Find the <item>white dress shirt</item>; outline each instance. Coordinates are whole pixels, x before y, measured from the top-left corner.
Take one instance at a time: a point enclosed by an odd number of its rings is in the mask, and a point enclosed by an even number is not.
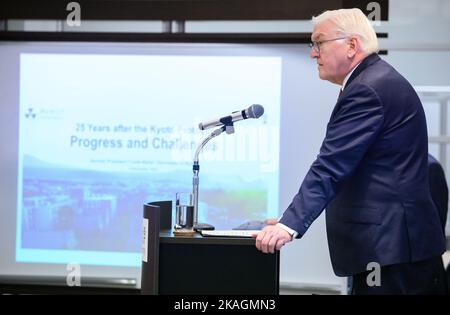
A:
[[[348,80],[352,74],[359,65],[361,62],[359,63],[348,73],[344,79],[343,84],[341,88],[342,92],[343,91],[346,85]]]

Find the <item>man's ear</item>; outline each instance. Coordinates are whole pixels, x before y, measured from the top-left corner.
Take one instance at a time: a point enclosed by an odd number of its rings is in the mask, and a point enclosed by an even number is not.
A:
[[[357,53],[360,49],[360,45],[359,38],[355,36],[352,36],[348,38],[348,48],[347,55],[350,59],[354,58]]]

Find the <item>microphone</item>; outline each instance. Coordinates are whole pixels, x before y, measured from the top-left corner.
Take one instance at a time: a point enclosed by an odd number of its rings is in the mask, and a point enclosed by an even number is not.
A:
[[[199,129],[204,130],[218,126],[222,126],[223,125],[228,126],[235,122],[246,119],[251,118],[258,118],[263,115],[264,111],[263,105],[255,104],[244,110],[232,112],[231,115],[225,116],[218,119],[214,119],[207,121],[205,121],[199,124]]]

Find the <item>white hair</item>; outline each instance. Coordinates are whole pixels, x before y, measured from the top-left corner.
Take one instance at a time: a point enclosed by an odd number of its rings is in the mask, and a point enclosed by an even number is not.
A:
[[[378,52],[378,40],[372,25],[368,19],[360,9],[355,8],[353,9],[343,9],[326,11],[318,16],[312,18],[313,25],[316,26],[325,21],[330,21],[334,26],[333,30],[344,35],[355,35],[359,37],[362,51],[368,54]]]

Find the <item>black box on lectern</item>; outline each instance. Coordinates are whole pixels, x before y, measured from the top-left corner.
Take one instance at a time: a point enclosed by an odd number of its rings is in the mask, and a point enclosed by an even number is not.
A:
[[[143,217],[142,242],[142,257],[141,280],[141,292],[144,294],[158,294],[158,276],[159,254],[159,239],[160,217],[160,205],[145,204],[144,207]]]
[[[164,227],[167,227],[167,215],[171,214],[172,208],[172,202],[144,204],[144,226],[143,255],[141,285],[141,294],[214,295],[277,295],[279,291],[279,252],[272,254],[263,254],[255,248],[255,240],[251,238],[202,237],[199,233],[192,237],[175,237],[170,229],[160,229],[161,217],[166,216]]]

